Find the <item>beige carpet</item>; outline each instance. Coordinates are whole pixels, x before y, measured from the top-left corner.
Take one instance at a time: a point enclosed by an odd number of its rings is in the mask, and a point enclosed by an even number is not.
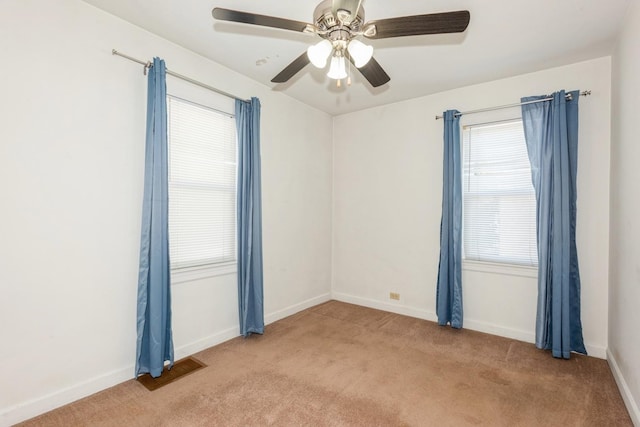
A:
[[[570,361],[553,359],[548,352],[537,350],[533,345],[466,330],[457,331],[425,321],[339,302],[331,301],[269,325],[264,336],[253,336],[248,339],[238,338],[194,355],[208,366],[153,392],[132,380],[26,422],[28,426],[356,426],[633,426],[605,360],[575,355]]]

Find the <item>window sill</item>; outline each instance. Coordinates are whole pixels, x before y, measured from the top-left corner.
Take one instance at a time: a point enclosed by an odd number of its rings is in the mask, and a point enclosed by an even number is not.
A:
[[[506,275],[537,278],[538,272],[538,268],[536,267],[523,266],[511,264],[504,264],[467,260],[463,260],[462,267],[464,270]]]
[[[171,270],[171,280],[172,284],[176,284],[181,283],[219,276],[235,274],[237,270],[237,266],[236,262],[227,262],[229,263],[212,264],[201,266],[175,269]]]

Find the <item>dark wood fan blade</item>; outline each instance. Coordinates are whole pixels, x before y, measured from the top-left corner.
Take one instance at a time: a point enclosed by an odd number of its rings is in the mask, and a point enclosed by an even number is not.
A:
[[[464,32],[468,25],[470,20],[470,13],[467,11],[456,11],[451,12],[409,16],[385,19],[369,22],[364,25],[365,29],[375,24],[376,29],[376,34],[368,36],[365,31],[365,38],[377,39],[417,35],[449,33]]]
[[[256,25],[283,29],[300,32],[304,32],[309,24],[303,22],[280,18],[232,10],[221,8],[214,8],[211,13],[215,19],[236,22]]]
[[[308,65],[310,61],[306,52],[302,54],[286,67],[276,76],[270,82],[277,83],[284,83],[286,82],[307,65]]]
[[[362,75],[366,78],[373,87],[377,87],[382,85],[390,81],[390,77],[388,75],[380,65],[374,58],[371,58],[367,64],[362,67],[358,69]],[[353,59],[349,57],[349,59],[353,64]]]

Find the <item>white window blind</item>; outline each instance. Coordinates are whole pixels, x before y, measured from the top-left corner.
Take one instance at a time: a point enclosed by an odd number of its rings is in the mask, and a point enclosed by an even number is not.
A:
[[[536,204],[522,122],[522,120],[467,126],[463,129],[463,250],[465,259],[478,261],[529,266],[537,266],[536,221]]]
[[[176,269],[234,261],[236,256],[235,216],[236,186],[236,138],[235,119],[226,114],[173,97],[168,97],[169,187],[169,233],[171,269]]]

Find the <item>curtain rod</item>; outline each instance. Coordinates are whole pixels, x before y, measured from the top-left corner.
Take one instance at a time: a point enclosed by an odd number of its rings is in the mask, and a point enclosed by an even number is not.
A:
[[[512,104],[500,106],[486,108],[457,113],[454,115],[457,117],[464,115],[497,110],[520,106],[535,103],[549,101],[553,99],[553,97],[548,97],[548,98]],[[580,93],[580,96],[587,96],[591,95],[591,90],[587,90]],[[572,96],[571,94],[566,94],[566,99],[571,100]],[[443,119],[443,116],[436,116],[435,118],[436,120]]]
[[[242,101],[248,101],[214,87],[180,74],[166,69],[166,73],[172,76],[217,93],[226,97]],[[146,62],[132,57],[127,55],[120,52],[115,49],[112,49],[112,55],[116,55],[137,63],[142,65],[145,67],[144,70],[145,76],[147,69],[153,66],[153,63],[149,61]]]

